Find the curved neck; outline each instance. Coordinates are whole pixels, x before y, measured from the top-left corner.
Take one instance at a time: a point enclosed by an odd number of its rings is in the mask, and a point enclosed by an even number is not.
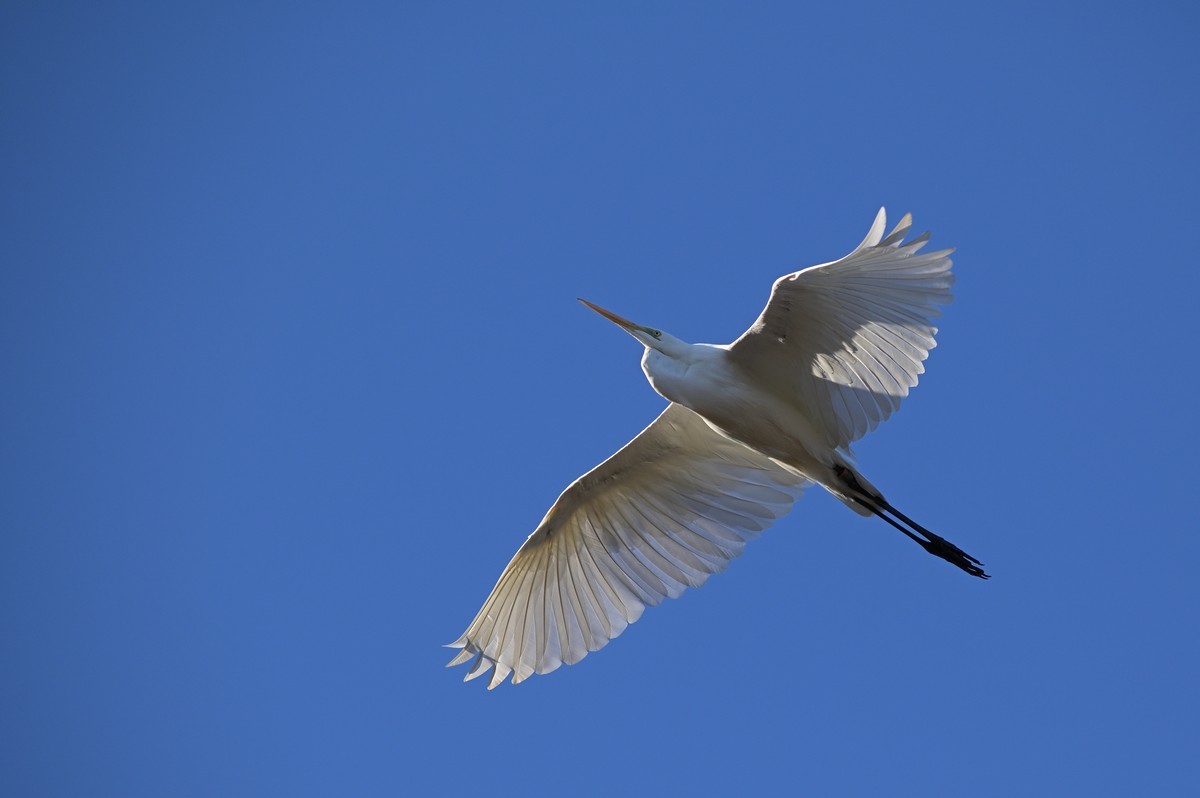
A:
[[[671,401],[689,406],[689,387],[695,380],[696,374],[692,371],[708,373],[723,360],[725,349],[707,344],[689,344],[674,339],[667,347],[646,349],[641,362],[642,368],[653,388],[661,395]]]

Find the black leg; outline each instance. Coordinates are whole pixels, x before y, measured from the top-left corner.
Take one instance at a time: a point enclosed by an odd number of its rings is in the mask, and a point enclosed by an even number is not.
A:
[[[861,495],[854,497],[857,502],[920,545],[929,553],[941,558],[972,575],[984,579],[990,578],[983,570],[981,562],[967,554],[955,545],[918,524],[894,508],[882,496],[869,494],[861,485],[850,470],[842,467],[835,467],[835,471],[847,487]],[[890,513],[897,518],[893,518],[886,513]]]
[[[968,573],[979,578],[988,579],[989,575],[985,573],[980,562],[963,551],[955,545],[912,521],[881,500],[881,508],[869,507],[878,517],[882,518],[895,528],[900,530],[924,548],[927,552],[947,561]],[[901,524],[884,513],[885,510],[892,513],[919,533],[929,539],[923,540]]]

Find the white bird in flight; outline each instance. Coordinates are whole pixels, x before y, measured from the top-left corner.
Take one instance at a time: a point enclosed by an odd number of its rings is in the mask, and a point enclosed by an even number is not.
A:
[[[692,344],[579,300],[628,332],[645,347],[641,366],[653,388],[671,403],[657,419],[618,452],[568,487],[514,556],[465,633],[449,647],[462,649],[448,666],[474,661],[466,681],[491,671],[489,690],[511,675],[513,683],[572,664],[607,644],[651,606],[701,584],[743,552],[744,544],[788,512],[807,485],[818,483],[859,515],[877,515],[927,550],[976,577],[987,578],[979,561],[897,511],[851,464],[849,446],[890,416],[917,381],[937,331],[930,321],[952,297],[951,249],[920,253],[930,234],[903,243],[912,223],[909,214],[884,238],[886,214],[881,207],[864,241],[846,257],[786,275],[775,282],[767,306],[752,326],[731,345]]]

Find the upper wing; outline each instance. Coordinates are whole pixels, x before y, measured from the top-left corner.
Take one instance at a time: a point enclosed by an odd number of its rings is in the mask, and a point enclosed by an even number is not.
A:
[[[754,325],[730,346],[730,356],[746,371],[801,401],[832,447],[843,447],[866,434],[891,415],[917,381],[937,331],[931,321],[952,298],[951,249],[918,254],[929,238],[928,232],[906,244],[902,241],[912,225],[908,214],[885,239],[885,211],[881,208],[866,238],[852,253],[838,260],[786,275],[775,282],[768,304]]]
[[[492,667],[490,690],[512,673],[515,684],[532,674],[552,672],[563,663],[573,664],[603,646],[639,618],[645,608],[703,583],[741,553],[745,543],[786,513],[808,483],[756,452],[717,433],[688,408],[672,403],[653,423],[609,459],[579,479],[562,494],[505,569],[485,603],[464,634],[451,647],[464,649],[448,665],[456,665],[477,658],[465,678],[472,679]]]

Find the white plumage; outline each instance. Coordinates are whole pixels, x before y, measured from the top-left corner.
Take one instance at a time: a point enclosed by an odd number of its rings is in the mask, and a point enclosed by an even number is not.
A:
[[[780,277],[762,314],[744,335],[730,345],[691,344],[585,303],[629,332],[646,347],[642,367],[655,389],[671,402],[661,415],[626,446],[566,489],[506,567],[475,619],[452,647],[463,649],[449,665],[473,661],[467,680],[491,671],[489,690],[511,675],[514,683],[577,661],[608,643],[651,606],[701,584],[742,552],[743,545],[788,512],[806,485],[818,482],[859,514],[877,515],[931,552],[974,575],[986,578],[978,561],[900,513],[850,464],[848,446],[888,418],[918,379],[937,331],[930,321],[951,298],[950,249],[920,254],[928,233],[903,244],[912,222],[907,214],[885,239],[885,212],[881,208],[865,240],[845,258]]]

